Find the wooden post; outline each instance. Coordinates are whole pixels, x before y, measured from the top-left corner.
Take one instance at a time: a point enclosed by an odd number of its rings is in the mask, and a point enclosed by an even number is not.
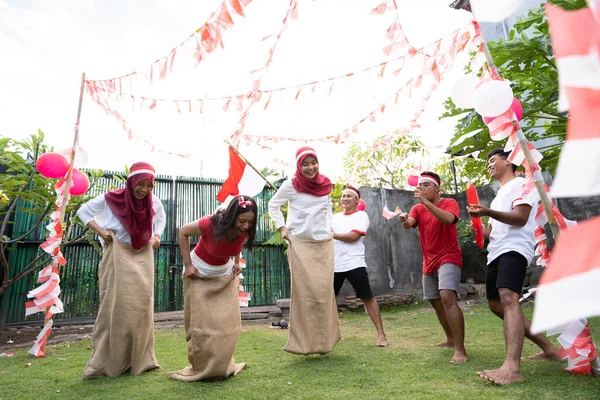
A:
[[[228,140],[224,141],[246,162],[246,164],[250,166],[261,178],[265,180],[268,185],[274,190],[277,191],[277,189],[271,182],[267,180],[267,178],[244,157]]]
[[[543,207],[547,217],[553,235],[556,240],[558,234],[558,227],[553,213],[552,212],[550,201],[544,188],[545,184],[541,171],[537,170],[534,174],[533,178]],[[513,126],[518,127],[516,134],[524,156],[530,167],[536,164],[536,163],[528,146],[528,142],[523,132],[518,125],[516,121],[513,121]],[[496,71],[496,67],[482,32],[480,32],[482,41],[484,54],[488,65],[491,71]]]
[[[59,219],[61,226],[64,224],[64,220],[67,206],[70,199],[70,188],[72,180],[72,172],[73,168],[79,140],[79,130],[80,118],[82,107],[83,96],[85,85],[85,73],[82,74],[79,99],[76,122],[74,129],[74,134],[73,143],[71,151],[70,164],[67,177],[65,184],[63,206],[60,215]]]

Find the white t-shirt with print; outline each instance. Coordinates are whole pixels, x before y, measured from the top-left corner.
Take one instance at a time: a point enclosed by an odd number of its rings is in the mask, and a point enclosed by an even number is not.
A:
[[[361,237],[355,242],[351,243],[338,240],[334,240],[335,252],[335,272],[344,272],[362,267],[366,267],[365,258],[364,236],[369,227],[370,222],[367,213],[363,211],[357,211],[351,214],[339,213],[334,214],[332,218],[332,228],[335,233],[344,233],[357,232]]]
[[[522,255],[526,258],[528,263],[532,260],[534,253],[535,240],[534,235],[536,227],[535,217],[537,210],[537,201],[531,202],[523,199],[521,195],[522,189],[525,179],[521,177],[517,177],[504,185],[501,186],[496,196],[492,202],[490,208],[497,211],[506,212],[513,212],[516,205],[527,204],[532,207],[527,223],[522,227],[511,226],[490,218],[491,226],[490,240],[487,248],[488,252],[488,265],[499,256],[510,251],[515,251]]]

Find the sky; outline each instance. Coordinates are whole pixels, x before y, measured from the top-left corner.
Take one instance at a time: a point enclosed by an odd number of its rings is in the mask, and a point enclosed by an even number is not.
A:
[[[145,0],[58,0],[52,1],[0,0],[0,49],[4,60],[0,65],[0,135],[22,139],[39,128],[45,132],[48,143],[59,149],[71,146],[81,75],[84,71],[88,79],[106,79],[137,71],[148,71],[150,63],[166,54],[202,25],[222,1],[218,0],[187,1]],[[240,114],[233,110],[224,113],[222,103],[214,102],[201,113],[179,114],[173,106],[133,112],[130,105],[122,105],[134,134],[164,150],[192,155],[186,159],[151,151],[139,142],[129,139],[113,117],[106,115],[85,93],[80,125],[81,145],[87,154],[87,167],[115,170],[139,160],[151,162],[160,174],[224,178],[227,174],[227,145],[223,142],[235,129]],[[277,45],[273,60],[262,81],[262,89],[294,86],[303,83],[347,74],[394,58],[383,53],[384,34],[394,15],[374,16],[370,12],[381,0],[298,0],[299,18],[290,22]],[[223,33],[224,48],[213,52],[197,68],[182,59],[164,81],[157,84],[136,86],[134,95],[172,99],[198,99],[245,94],[255,78],[248,72],[262,65],[272,41],[260,39],[278,30],[287,8],[288,1],[254,0],[246,9],[246,18],[234,18],[235,26]],[[416,71],[407,67],[397,78],[388,74],[382,79],[366,74],[337,82],[330,96],[321,85],[314,93],[303,93],[295,100],[296,91],[284,91],[274,96],[268,109],[253,106],[244,133],[255,136],[271,135],[307,139],[333,135],[350,127],[388,98]],[[471,18],[469,13],[448,9],[447,0],[398,1],[400,21],[411,44],[418,49],[468,24]],[[462,76],[467,57],[462,55],[429,101],[420,122],[422,128],[414,131],[429,146],[447,146],[452,135],[453,120],[437,120],[454,82]],[[354,140],[368,142],[371,138],[404,126],[416,110],[414,100],[406,98],[377,118],[376,122],[363,125]],[[271,167],[293,173],[293,161],[298,142],[276,145],[271,151],[241,142],[240,151],[259,168]],[[344,175],[342,163],[347,147],[315,143],[323,171],[334,178]],[[440,156],[434,153],[429,161]]]

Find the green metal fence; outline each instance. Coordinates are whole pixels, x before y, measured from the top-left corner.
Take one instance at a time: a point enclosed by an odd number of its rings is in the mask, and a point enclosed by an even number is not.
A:
[[[163,203],[167,217],[167,226],[161,238],[161,247],[154,250],[155,262],[155,312],[183,310],[182,259],[178,244],[178,227],[213,212],[218,205],[216,196],[222,185],[222,181],[205,179],[157,176],[153,194],[159,197]],[[288,263],[283,248],[264,244],[272,233],[269,219],[266,213],[268,201],[274,193],[268,188],[255,197],[259,210],[257,221],[256,248],[250,253],[244,248],[243,254],[248,266],[243,272],[244,278],[243,282],[252,296],[250,306],[275,304],[276,299],[290,296],[290,279]],[[62,250],[68,262],[60,271],[62,292],[60,297],[64,304],[64,312],[55,318],[71,318],[95,316],[99,306],[98,269],[101,257],[91,244],[85,242],[68,247]],[[26,293],[36,286],[37,273],[33,273],[15,284],[5,294],[2,303],[5,312],[0,312],[0,319],[4,313],[5,322],[43,319],[41,313],[25,318]],[[39,244],[43,242],[46,232],[43,225],[33,232],[14,250],[9,252],[8,258],[13,276],[25,268],[41,251]],[[14,217],[13,235],[25,234],[33,225],[37,216],[19,210]],[[111,177],[119,173],[108,173],[93,190],[94,195],[103,193],[117,182]],[[78,227],[72,235],[81,231]]]

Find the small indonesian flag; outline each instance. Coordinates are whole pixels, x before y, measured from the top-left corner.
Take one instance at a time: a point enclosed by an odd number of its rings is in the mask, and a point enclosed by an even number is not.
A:
[[[217,199],[223,204],[229,196],[242,195],[253,197],[260,193],[264,188],[265,184],[265,180],[237,154],[237,153],[230,145],[229,150],[229,175],[218,194]]]
[[[385,219],[389,220],[392,219],[401,213],[401,211],[399,207],[396,208],[394,212],[391,212],[387,207],[387,205],[385,205],[383,210],[382,215]]]
[[[597,161],[600,157],[600,125],[597,120],[600,108],[600,25],[589,7],[573,11],[567,11],[548,3],[546,9],[551,31],[552,45],[559,73],[561,104],[566,105],[565,99],[567,99],[570,113],[567,129],[567,138],[560,157],[555,179],[551,189],[553,197],[570,197],[600,195],[600,165]],[[585,173],[581,172],[585,167]]]
[[[557,240],[548,266],[541,277],[536,296],[536,304],[531,329],[534,334],[563,325],[577,319],[600,315],[600,251],[600,234],[600,217],[596,217],[562,231]]]

